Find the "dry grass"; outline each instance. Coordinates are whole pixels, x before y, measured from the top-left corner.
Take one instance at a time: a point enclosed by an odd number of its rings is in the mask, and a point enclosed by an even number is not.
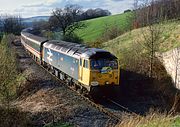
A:
[[[31,120],[27,117],[27,113],[21,112],[17,109],[13,108],[12,108],[8,110],[6,108],[2,107],[0,107],[0,127],[32,127]]]
[[[177,118],[170,115],[165,114],[165,113],[163,114],[156,111],[150,111],[148,114],[148,115],[141,117],[143,116],[130,116],[129,114],[125,114],[122,119],[122,121],[116,126],[119,127],[171,127],[174,123],[176,119]]]

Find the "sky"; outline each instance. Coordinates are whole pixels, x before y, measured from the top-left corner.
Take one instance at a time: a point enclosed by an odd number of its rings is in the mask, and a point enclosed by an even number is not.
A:
[[[0,14],[8,14],[19,15],[24,18],[36,16],[47,16],[51,15],[53,9],[58,8],[63,8],[65,5],[70,4],[77,4],[81,6],[82,6],[83,10],[86,10],[90,8],[100,8],[109,10],[112,14],[117,14],[121,13],[125,10],[128,9],[132,9],[133,7],[134,0],[0,0]]]

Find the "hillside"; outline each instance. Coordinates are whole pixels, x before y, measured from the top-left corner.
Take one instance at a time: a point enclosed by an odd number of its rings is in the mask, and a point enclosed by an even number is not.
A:
[[[142,32],[147,28],[139,28],[141,29],[136,29],[132,31],[126,33],[120,36],[113,40],[107,42],[103,44],[104,49],[105,49],[113,53],[118,56],[120,60],[123,59],[124,56],[123,55],[131,52],[136,49],[138,51],[137,46],[140,45],[139,43],[143,42],[143,37]],[[172,22],[167,22],[162,25],[162,31],[160,37],[161,42],[159,49],[160,52],[165,52],[171,49],[178,47],[180,47],[180,21],[174,21]],[[138,50],[142,52],[144,51],[142,50]],[[140,47],[142,46],[138,46]]]
[[[49,17],[50,16],[34,16],[36,17],[24,18],[23,17],[22,21],[26,26],[31,27],[32,27],[33,23],[34,22],[43,20],[44,21],[48,21]]]
[[[50,16],[35,16],[37,17],[24,18],[23,17],[23,22],[29,22],[40,21],[41,20],[48,21],[49,17]]]
[[[89,42],[94,41],[100,37],[105,30],[107,25],[109,27],[110,27],[114,25],[115,25],[122,29],[122,30],[126,29],[127,25],[128,27],[128,22],[127,20],[129,17],[131,13],[124,13],[122,14],[121,14],[109,16],[98,18],[93,19],[84,21],[87,26],[86,28],[78,30],[78,31],[75,33],[85,41],[83,42]]]

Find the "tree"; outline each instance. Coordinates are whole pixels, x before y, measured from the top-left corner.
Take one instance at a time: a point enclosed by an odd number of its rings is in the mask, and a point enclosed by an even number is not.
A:
[[[36,35],[40,35],[41,37],[41,33],[44,31],[49,31],[50,30],[50,26],[48,22],[49,21],[41,20],[39,21],[34,21],[33,24],[33,28],[32,33]]]
[[[95,18],[104,16],[108,16],[112,14],[111,13],[109,10],[104,10],[100,8],[95,8],[97,9],[89,9],[83,13],[81,17],[82,17],[82,20],[85,20]]]
[[[156,18],[156,22],[163,21],[163,20],[180,19],[180,1],[178,0],[147,0],[143,1],[139,0],[133,0],[135,1],[134,4],[135,22],[141,25],[141,27],[148,25],[147,19],[152,22],[154,22],[155,17]],[[148,16],[147,13],[147,12],[149,12]],[[152,11],[149,11],[150,10]]]
[[[147,53],[147,56],[149,60],[149,77],[153,77],[154,70],[153,70],[155,59],[155,51],[156,53],[159,49],[159,46],[161,42],[160,40],[160,36],[163,28],[162,25],[161,20],[162,22],[161,15],[163,13],[159,12],[157,17],[156,9],[157,10],[156,6],[156,2],[153,0],[149,1],[151,2],[144,2],[143,5],[142,4],[140,8],[145,8],[145,10],[141,11],[141,13],[137,12],[140,14],[137,14],[142,16],[143,17],[147,17],[140,20],[139,20],[142,26],[146,26],[146,27],[142,29],[143,43],[139,43],[143,46]],[[138,19],[138,18],[139,17],[135,18]]]
[[[81,29],[85,27],[85,24],[84,23],[79,21],[80,17],[83,12],[80,6],[78,5],[66,5],[64,9],[60,9],[58,8],[54,11],[53,12],[52,16],[50,17],[49,22],[51,27],[58,28],[62,31],[64,37],[65,36],[66,36],[74,34],[74,31],[78,29]]]
[[[19,35],[21,31],[24,27],[22,22],[22,18],[19,16],[11,16],[5,15],[7,16],[3,16],[3,18],[1,20],[2,27],[2,31],[8,34],[11,33],[16,34],[14,35]]]
[[[47,21],[43,20],[39,20],[41,21],[34,21],[33,24],[33,28],[36,28],[40,30],[48,30],[49,29],[49,25]]]
[[[149,67],[150,65],[149,72],[149,77],[153,77],[153,71],[155,56],[155,52],[159,51],[159,46],[161,42],[160,41],[160,35],[162,31],[162,27],[161,24],[157,24],[153,25],[148,25],[146,30],[142,30],[142,33],[144,41],[143,45],[147,51],[147,52],[149,59]]]

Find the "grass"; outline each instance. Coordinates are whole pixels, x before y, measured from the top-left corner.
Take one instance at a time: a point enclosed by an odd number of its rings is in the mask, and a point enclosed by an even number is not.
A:
[[[174,117],[170,115],[162,114],[154,111],[152,112],[147,115],[142,117],[143,116],[133,116],[129,115],[131,116],[125,114],[123,117],[124,117],[123,120],[119,123],[118,127],[128,127],[126,126],[131,127],[179,127],[180,125],[180,117]]]
[[[104,49],[105,49],[113,53],[117,56],[118,56],[120,60],[124,57],[124,54],[127,54],[131,52],[135,49],[137,45],[139,45],[140,44],[136,42],[143,42],[143,40],[142,29],[146,29],[147,28],[139,28],[141,29],[136,29],[126,33],[118,37],[117,38],[107,42],[103,44]],[[160,39],[162,43],[160,45],[159,52],[165,52],[172,49],[180,46],[180,25],[180,21],[176,21],[170,22],[172,21],[168,22],[167,22],[162,25],[162,32],[160,36],[161,37]],[[137,51],[143,52],[142,48]]]
[[[45,127],[74,127],[68,123],[64,123],[60,122],[58,123],[53,123],[55,124],[51,123],[50,123],[44,126]]]
[[[76,32],[77,35],[85,41],[83,42],[91,42],[96,40],[100,37],[101,37],[103,33],[107,27],[110,27],[114,25],[118,26],[121,30],[123,30],[127,29],[127,28],[129,24],[128,20],[130,15],[132,14],[130,13],[125,13],[121,14],[109,16],[98,18],[93,19],[84,21],[84,22],[87,26],[86,28],[82,29],[81,29],[77,31]]]
[[[174,124],[175,127],[176,127],[180,126],[180,116],[176,118]]]
[[[179,127],[180,125],[180,116],[178,117],[177,117],[172,125],[174,127]]]

